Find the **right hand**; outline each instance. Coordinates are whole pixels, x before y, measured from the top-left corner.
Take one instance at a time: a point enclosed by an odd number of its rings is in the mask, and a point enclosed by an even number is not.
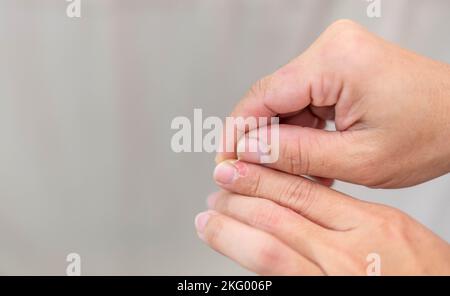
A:
[[[267,166],[292,174],[308,175],[341,180],[373,187],[394,188],[412,186],[450,172],[450,66],[412,53],[379,38],[353,22],[344,20],[332,24],[307,51],[279,70],[257,82],[231,113],[231,117],[263,117],[280,116],[284,124],[280,126],[280,155],[278,161]],[[244,152],[238,156],[234,153],[219,153],[218,161],[237,158],[249,162],[258,162],[259,157],[255,157],[254,153]],[[325,131],[321,129],[324,120],[334,119],[337,131]]]

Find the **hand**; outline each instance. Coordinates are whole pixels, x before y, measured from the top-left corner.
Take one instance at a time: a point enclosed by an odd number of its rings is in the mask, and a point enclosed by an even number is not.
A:
[[[368,264],[366,259],[369,254],[376,253],[381,260],[380,270],[382,275],[401,274],[427,275],[432,274],[450,274],[450,246],[423,226],[402,212],[386,206],[361,201],[299,176],[295,176],[260,166],[239,161],[228,161],[219,164],[215,172],[215,180],[226,190],[212,195],[207,202],[211,210],[197,216],[196,225],[199,236],[210,246],[250,270],[262,275],[316,275],[320,274],[333,275],[365,275]]]
[[[232,112],[231,117],[281,117],[280,136],[280,159],[268,167],[299,175],[309,175],[341,180],[373,187],[392,188],[412,186],[450,172],[450,66],[426,58],[400,48],[379,38],[353,22],[344,20],[332,24],[308,50],[281,69],[257,82]],[[337,131],[325,131],[321,129],[325,120],[334,120]],[[259,158],[249,153],[241,153],[238,158],[248,162],[258,162]],[[217,161],[237,158],[235,153],[219,153]]]

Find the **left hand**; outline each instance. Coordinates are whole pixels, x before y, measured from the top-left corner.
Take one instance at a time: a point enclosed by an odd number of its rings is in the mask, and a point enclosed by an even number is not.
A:
[[[226,161],[218,165],[215,172],[216,182],[225,190],[212,195],[208,201],[210,210],[197,216],[196,225],[199,236],[214,249],[229,257],[251,271],[265,275],[365,275],[369,263],[367,259],[369,254],[376,253],[381,260],[381,275],[407,275],[450,274],[450,245],[404,213],[390,207],[358,200],[307,179],[277,171],[261,166],[239,161]]]

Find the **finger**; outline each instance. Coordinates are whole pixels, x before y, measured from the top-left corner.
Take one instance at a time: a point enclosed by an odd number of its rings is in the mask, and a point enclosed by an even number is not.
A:
[[[318,107],[327,106],[334,106],[337,102],[342,92],[343,86],[343,80],[340,75],[330,71],[324,74],[323,66],[332,67],[328,64],[325,66],[319,55],[305,53],[280,69],[255,83],[244,97],[237,105],[231,114],[231,117],[238,117],[247,118],[251,117],[260,118],[267,118],[283,114],[290,113],[302,110],[311,104]],[[227,152],[218,153],[216,160],[218,162],[223,160],[236,158],[236,152],[223,149]],[[235,147],[237,142],[237,137],[224,136],[223,143],[227,143],[226,147]]]
[[[290,115],[280,118],[280,123],[288,125],[295,125],[314,128],[321,129],[325,128],[327,118],[323,118],[319,116],[317,116],[308,108]],[[330,187],[335,183],[333,179],[318,177],[311,176],[310,178],[319,183],[325,186]],[[330,116],[325,114],[323,110],[320,115],[323,116]]]
[[[280,205],[291,209],[312,221],[328,229],[343,231],[351,229],[357,226],[363,218],[360,212],[363,202],[357,200],[353,198],[321,185],[305,178],[288,174],[265,167],[240,161],[233,161],[229,160],[221,163],[217,166],[214,172],[214,179],[223,189],[243,195],[259,197],[273,201]]]
[[[283,116],[280,120],[281,124],[291,125],[295,125],[320,129],[324,129],[326,126],[326,122],[327,118],[322,118],[313,114],[312,110],[312,106],[309,108],[299,112],[295,112],[286,116]],[[308,176],[313,180],[325,186],[330,187],[334,184],[334,179],[318,177],[316,176]],[[331,115],[326,115],[324,111],[321,111],[321,116],[329,116]],[[329,108],[328,106],[324,108]]]
[[[280,117],[280,123],[288,125],[295,125],[320,129],[324,129],[326,125],[326,121],[314,115],[311,110],[308,108],[299,112],[294,112]],[[311,180],[312,179],[321,184],[325,186],[331,187],[335,181],[333,179],[318,177],[311,176]]]
[[[239,139],[247,133],[258,128],[258,127],[270,125],[272,124],[272,118],[276,118],[277,121],[273,124],[279,124],[279,122],[284,124],[295,125],[306,127],[322,129],[326,127],[326,122],[313,114],[311,110],[308,108],[303,110],[279,115],[278,118],[274,117],[260,117],[256,118],[252,117],[227,117],[224,123],[224,128],[222,134],[221,142],[219,145],[219,149],[224,153],[219,153],[216,161],[223,158],[221,155],[229,155],[227,156],[235,155],[236,148],[234,139]]]
[[[288,246],[319,266],[322,264],[321,259],[323,250],[328,249],[330,244],[340,242],[339,233],[324,228],[312,222],[291,210],[281,206],[269,200],[235,194],[225,191],[221,191],[211,195],[208,199],[208,206],[212,209],[248,225],[273,235]]]
[[[322,129],[326,126],[326,122],[313,114],[310,109],[306,109],[291,115],[290,116],[280,117],[280,123],[283,124],[292,125],[296,125],[300,126],[307,127]]]
[[[253,134],[268,135],[264,138],[272,140],[272,127],[262,127],[258,130],[254,130],[242,137],[238,144],[238,159],[253,163],[261,163],[265,156],[269,155],[276,160],[272,163],[264,162],[268,167],[296,175],[307,175],[358,183],[365,184],[369,181],[363,178],[368,175],[363,173],[371,164],[371,159],[377,144],[367,136],[366,130],[334,132],[288,125],[278,125],[277,149],[267,152],[268,149],[255,149],[255,147],[270,147],[262,137],[257,138]]]
[[[195,223],[199,237],[215,250],[230,258],[251,271],[264,275],[318,275],[322,274],[320,269],[314,264],[269,234],[244,224],[224,215],[211,211],[199,214],[196,218]]]

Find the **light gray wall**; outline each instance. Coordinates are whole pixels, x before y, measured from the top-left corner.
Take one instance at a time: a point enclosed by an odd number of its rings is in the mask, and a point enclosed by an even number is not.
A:
[[[328,24],[339,18],[350,18],[362,23],[386,38],[430,57],[450,62],[450,2],[446,0],[383,1],[382,19],[368,19],[365,10],[368,2],[361,0],[282,0],[200,0],[178,1],[100,0],[82,1],[82,19],[69,19],[65,14],[66,2],[62,0],[0,0],[0,272],[4,274],[65,274],[65,257],[70,251],[82,255],[83,274],[248,274],[243,269],[204,246],[196,237],[193,225],[194,215],[205,207],[204,198],[215,189],[211,177],[214,156],[206,153],[176,154],[170,150],[171,120],[178,115],[193,116],[193,108],[203,108],[205,116],[226,116],[251,83],[285,63],[306,48]],[[426,184],[405,190],[374,190],[338,183],[337,188],[360,198],[391,204],[406,211],[449,241],[450,237],[449,193],[450,175]]]

